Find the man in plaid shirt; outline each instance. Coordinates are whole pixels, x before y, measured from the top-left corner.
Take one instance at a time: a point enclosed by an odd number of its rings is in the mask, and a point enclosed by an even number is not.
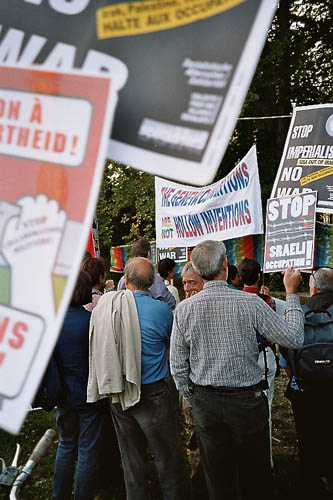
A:
[[[196,246],[191,255],[191,261],[195,270],[205,283],[202,291],[180,303],[176,309],[171,339],[170,361],[172,374],[179,390],[192,409],[210,500],[236,499],[237,473],[243,500],[265,498],[270,490],[272,475],[270,463],[268,409],[267,400],[262,388],[262,376],[258,361],[257,332],[270,341],[288,347],[302,347],[304,334],[303,315],[298,298],[295,294],[301,278],[299,271],[287,270],[284,277],[284,284],[287,292],[286,319],[281,318],[258,296],[229,288],[227,284],[227,258],[224,244],[214,241],[206,241]]]

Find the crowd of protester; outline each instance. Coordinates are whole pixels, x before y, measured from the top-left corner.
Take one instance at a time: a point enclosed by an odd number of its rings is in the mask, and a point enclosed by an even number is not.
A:
[[[271,497],[274,491],[271,417],[278,350],[301,348],[304,340],[304,314],[296,293],[301,279],[301,273],[287,268],[283,279],[286,295],[283,315],[277,313],[269,289],[261,284],[260,264],[252,259],[243,259],[238,267],[229,265],[224,244],[213,240],[197,244],[191,254],[191,260],[182,267],[181,276],[185,299],[180,302],[177,288],[172,283],[176,263],[170,259],[160,261],[156,272],[150,260],[150,244],[143,239],[132,244],[131,256],[115,292],[113,282],[105,282],[107,269],[104,261],[86,254],[56,348],[67,390],[67,400],[57,409],[57,423],[60,435],[54,473],[53,500],[71,500],[75,465],[74,500],[93,500],[96,483],[100,474],[111,475],[121,464],[128,500],[144,500],[148,498],[146,471],[148,446],[153,456],[164,500],[186,500],[192,497],[191,480],[201,462],[209,500],[244,500]],[[290,375],[288,391],[294,413],[298,438],[302,479],[300,490],[303,498],[324,498],[321,479],[332,475],[332,435],[329,431],[332,404],[317,391],[315,400],[296,385],[285,354],[280,363]],[[320,268],[310,279],[310,300],[321,308],[333,305],[333,270]],[[190,467],[186,464],[180,421],[180,413],[191,428],[189,447]],[[105,431],[106,423],[109,430],[107,443]],[[120,452],[115,447],[116,438]]]

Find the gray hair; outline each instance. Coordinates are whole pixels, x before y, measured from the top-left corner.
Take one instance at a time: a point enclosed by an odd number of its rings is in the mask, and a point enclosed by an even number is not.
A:
[[[222,264],[226,257],[226,250],[225,245],[221,242],[210,240],[206,240],[195,247],[191,254],[191,261],[194,269],[198,274],[202,278],[209,281],[213,279],[221,272]]]
[[[181,276],[183,277],[184,274],[188,273],[192,273],[196,272],[193,267],[192,262],[188,261],[183,267],[181,271]]]
[[[327,268],[320,268],[312,274],[310,278],[310,284],[318,289],[318,291],[323,291],[331,293],[333,293],[333,269]]]
[[[188,273],[193,274],[198,274],[194,268],[192,263],[193,262],[189,261],[183,267],[181,271],[181,277]],[[199,277],[202,282],[202,279],[199,275]]]
[[[125,267],[124,271],[124,275],[128,278],[128,282],[135,286],[141,290],[146,290],[153,284],[155,276],[155,271],[152,263],[148,259],[141,257],[135,257],[128,260]]]

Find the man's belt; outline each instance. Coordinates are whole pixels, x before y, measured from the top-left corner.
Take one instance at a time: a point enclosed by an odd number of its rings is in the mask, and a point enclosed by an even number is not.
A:
[[[255,391],[267,389],[266,388],[265,380],[263,380],[258,383],[254,385],[241,387],[235,387],[217,386],[207,385],[203,386],[201,385],[195,384],[195,387],[197,387],[217,392],[226,393],[234,393],[250,391]]]

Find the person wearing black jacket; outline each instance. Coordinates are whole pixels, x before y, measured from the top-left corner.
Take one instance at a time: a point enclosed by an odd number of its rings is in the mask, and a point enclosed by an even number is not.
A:
[[[311,388],[307,387],[301,388],[296,381],[288,358],[289,350],[281,349],[280,366],[285,368],[290,379],[285,395],[291,402],[297,435],[301,470],[300,475],[299,487],[302,491],[302,498],[332,498],[332,493],[327,494],[323,478],[333,481],[333,434],[332,430],[333,410],[332,388],[324,387],[324,381]],[[331,342],[333,338],[333,269],[327,268],[320,268],[313,272],[309,280],[310,296],[307,306],[303,307],[306,313],[304,331],[305,329],[304,341],[305,345],[316,342]],[[315,323],[319,324],[315,329],[310,325]]]
[[[66,390],[66,401],[57,408],[57,424],[60,435],[55,464],[52,500],[70,500],[72,496],[72,488],[75,464],[77,459],[75,479],[74,496],[75,500],[93,500],[101,433],[105,416],[107,411],[107,400],[101,400],[96,403],[86,403],[87,396],[89,341],[89,325],[91,313],[84,309],[83,305],[91,302],[91,282],[88,273],[80,271],[69,308],[66,314],[58,342],[56,346],[56,354]]]

